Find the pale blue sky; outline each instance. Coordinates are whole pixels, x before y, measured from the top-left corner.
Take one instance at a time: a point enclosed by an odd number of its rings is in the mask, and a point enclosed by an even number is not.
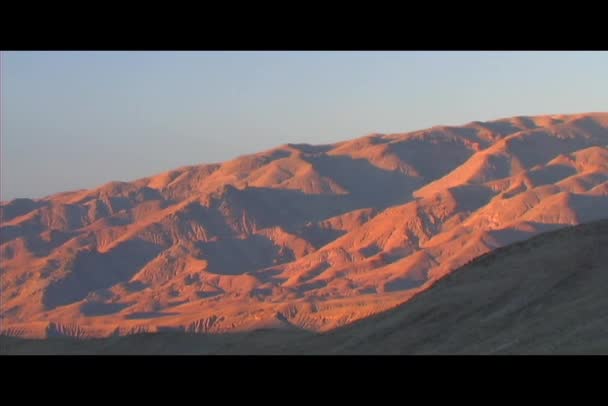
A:
[[[553,114],[608,110],[608,52],[3,52],[1,66],[1,200],[19,197],[40,197],[61,191],[94,187],[112,180],[131,180],[185,165],[215,162],[289,143],[330,143],[374,132],[402,132],[443,124],[456,125],[517,115]]]

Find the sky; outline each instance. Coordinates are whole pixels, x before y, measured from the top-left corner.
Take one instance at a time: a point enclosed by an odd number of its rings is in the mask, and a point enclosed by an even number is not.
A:
[[[111,181],[130,181],[187,165],[218,162],[288,143],[328,144],[369,134],[404,132],[440,125],[456,125],[520,115],[555,114],[608,111],[608,52],[283,52],[1,52],[0,201],[21,197],[36,198],[64,191],[96,187]]]

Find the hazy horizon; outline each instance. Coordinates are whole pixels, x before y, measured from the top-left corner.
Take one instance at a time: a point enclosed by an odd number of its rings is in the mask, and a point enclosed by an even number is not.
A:
[[[521,115],[567,114],[608,110],[608,80],[604,79],[608,64],[608,52],[2,52],[1,101],[1,201],[22,197],[35,198],[68,190],[91,188],[113,180],[128,181],[187,165],[217,162],[287,143],[333,143],[372,133],[404,132],[439,125],[457,125]]]

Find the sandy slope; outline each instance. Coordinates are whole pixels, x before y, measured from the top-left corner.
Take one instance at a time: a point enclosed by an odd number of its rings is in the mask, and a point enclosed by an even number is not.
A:
[[[444,275],[484,252],[549,230],[608,217],[608,113],[586,114],[512,118],[455,127],[440,126],[405,134],[375,134],[332,145],[292,144],[222,163],[187,167],[131,182],[112,182],[95,189],[63,193],[36,200],[21,199],[0,203],[1,332],[24,337],[70,336],[85,337],[161,331],[212,333],[266,329],[327,331],[403,303]]]
[[[420,294],[404,305],[327,333],[315,334],[300,330],[281,331],[269,330],[235,334],[197,335],[178,333],[144,334],[93,340],[79,340],[68,338],[54,338],[43,340],[27,340],[10,337],[0,337],[1,353],[22,354],[96,353],[102,354],[361,354],[608,354],[608,299],[605,294],[608,282],[608,219],[542,234],[528,240],[501,248],[482,256],[438,281],[432,288]]]

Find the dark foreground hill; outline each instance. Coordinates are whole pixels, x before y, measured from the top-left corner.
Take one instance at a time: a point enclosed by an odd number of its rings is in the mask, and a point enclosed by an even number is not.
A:
[[[313,333],[296,329],[213,335],[203,335],[172,333],[145,334],[88,340],[61,338],[41,340],[28,340],[11,337],[1,337],[2,354],[68,354],[85,353],[108,354],[413,354],[549,354],[608,353],[608,219],[541,234],[528,240],[497,249],[480,257],[438,281],[432,288],[421,293],[405,304],[388,311],[323,334]]]

